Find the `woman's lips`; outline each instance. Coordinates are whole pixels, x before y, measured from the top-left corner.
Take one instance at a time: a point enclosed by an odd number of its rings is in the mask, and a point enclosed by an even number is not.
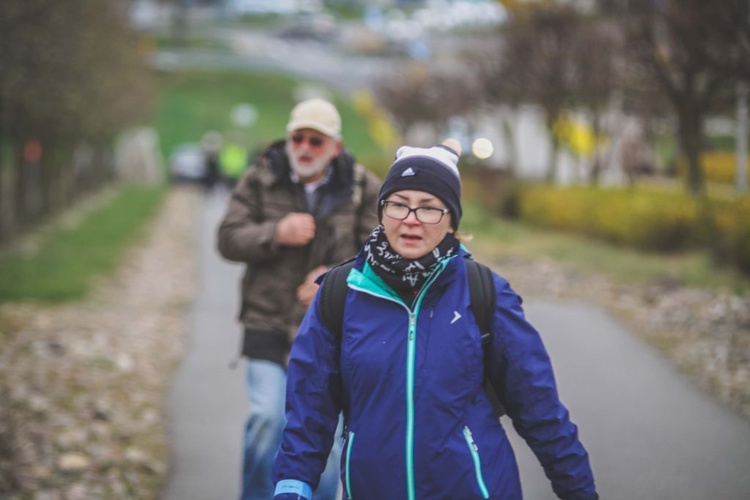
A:
[[[403,239],[410,242],[414,242],[418,241],[422,239],[420,236],[414,235],[403,234],[401,237]]]

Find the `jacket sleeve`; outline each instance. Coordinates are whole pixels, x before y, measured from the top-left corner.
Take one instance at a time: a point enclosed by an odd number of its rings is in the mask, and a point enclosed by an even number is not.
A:
[[[519,435],[524,439],[538,459],[559,498],[567,500],[598,499],[588,454],[578,437],[577,426],[570,420],[568,411],[559,398],[551,362],[538,331],[526,320],[521,304],[522,300],[510,287],[504,279],[495,277],[498,305],[494,317],[490,372],[493,382]]]
[[[274,220],[264,220],[262,213],[261,201],[254,191],[252,178],[255,169],[251,169],[240,181],[232,193],[227,211],[218,228],[218,250],[223,257],[231,261],[249,263],[261,263],[275,258],[279,252],[279,247],[273,242],[278,221]]]
[[[287,375],[286,408],[287,423],[283,433],[281,445],[274,463],[273,476],[275,483],[308,484],[313,490],[317,487],[331,450],[341,410],[340,342],[320,321],[318,296],[316,295],[301,324],[291,350]]]

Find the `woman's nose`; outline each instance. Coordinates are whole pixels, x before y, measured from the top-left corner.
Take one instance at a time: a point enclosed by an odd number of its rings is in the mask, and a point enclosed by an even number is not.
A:
[[[420,222],[417,217],[416,212],[416,211],[411,210],[413,211],[410,211],[406,218],[405,217],[404,222],[412,224],[419,224]]]

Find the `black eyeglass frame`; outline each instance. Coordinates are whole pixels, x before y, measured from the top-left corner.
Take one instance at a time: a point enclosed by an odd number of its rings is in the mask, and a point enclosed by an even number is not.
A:
[[[381,200],[381,206],[383,210],[383,214],[395,220],[406,220],[412,212],[414,213],[416,218],[420,223],[427,224],[439,224],[443,219],[443,217],[451,212],[449,208],[428,207],[430,206],[411,207],[401,202],[390,200]],[[433,211],[440,211],[440,218],[434,222],[429,222],[423,221],[420,217],[420,210],[426,210]],[[386,213],[388,204],[391,204],[405,208],[408,210],[405,216],[400,218]]]

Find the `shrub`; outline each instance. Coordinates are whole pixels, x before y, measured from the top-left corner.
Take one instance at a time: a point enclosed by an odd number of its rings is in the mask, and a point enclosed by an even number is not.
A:
[[[750,198],[746,197],[733,201],[723,201],[714,203],[712,216],[714,235],[711,241],[712,254],[717,263],[734,266],[744,273],[750,275]]]
[[[705,232],[700,226],[699,207],[697,202],[682,194],[665,191],[658,191],[577,187],[561,189],[548,186],[535,186],[524,191],[520,204],[521,218],[524,222],[543,227],[582,234],[647,251],[675,251],[693,246],[701,241]]]
[[[720,151],[704,152],[701,156],[701,163],[704,176],[706,181],[724,184],[732,184],[735,182],[736,170],[736,158],[734,152]],[[684,179],[687,174],[687,162],[683,157],[676,162],[678,176]],[[750,161],[749,159],[746,168],[746,172],[748,172],[748,178],[750,178]]]

